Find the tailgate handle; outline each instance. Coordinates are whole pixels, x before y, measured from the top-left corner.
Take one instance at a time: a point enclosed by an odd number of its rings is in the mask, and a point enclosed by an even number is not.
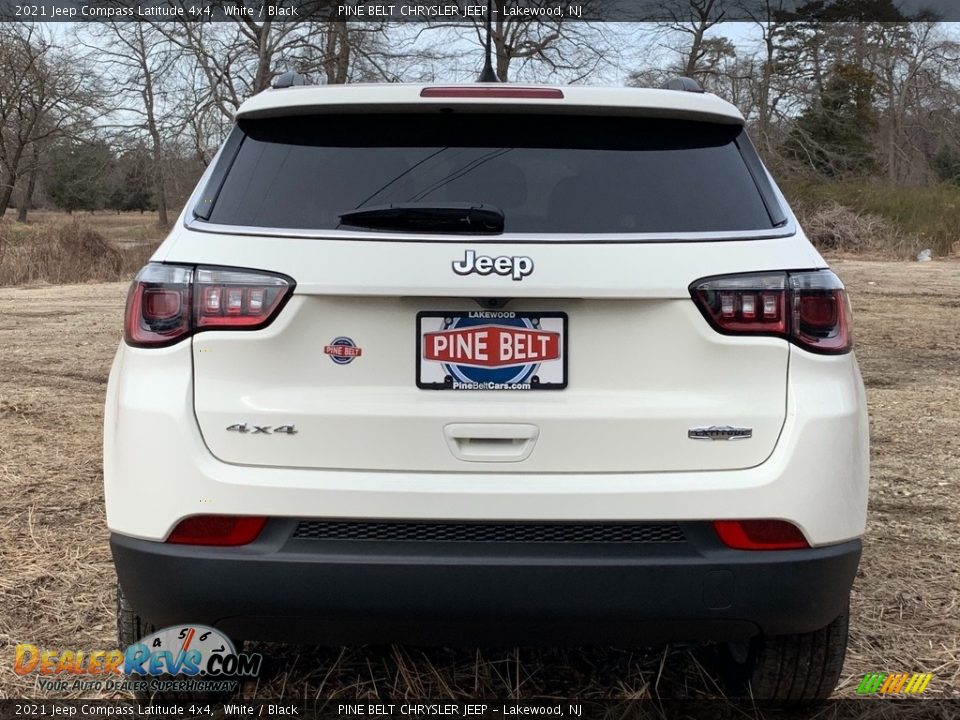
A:
[[[539,436],[539,428],[535,425],[527,424],[460,423],[445,425],[444,434],[447,444],[454,456],[461,460],[471,462],[519,462],[529,457]]]

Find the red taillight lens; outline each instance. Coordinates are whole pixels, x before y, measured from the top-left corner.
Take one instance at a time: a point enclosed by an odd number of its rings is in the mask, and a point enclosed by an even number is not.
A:
[[[708,321],[720,332],[733,335],[750,334],[783,337],[803,348],[818,353],[841,353],[849,351],[853,344],[850,307],[842,284],[835,274],[828,270],[794,273],[762,273],[714,277],[698,281],[690,287],[692,297]]]
[[[160,288],[149,288],[144,291],[143,300],[143,316],[158,321],[171,319],[179,316],[182,308],[182,296],[180,291]]]
[[[764,275],[729,276],[698,281],[691,290],[698,305],[714,326],[726,333],[785,334],[787,327],[786,276],[783,272]]]
[[[178,342],[191,333],[191,297],[193,278],[193,268],[173,265],[151,264],[145,266],[134,281],[128,293],[124,329],[124,336],[127,343],[138,347],[161,347]]]
[[[173,344],[198,331],[216,329],[258,329],[270,323],[292,293],[295,283],[289,277],[265,272],[151,263],[144,267],[135,280],[128,295],[125,323],[125,339],[128,344],[138,347],[160,347]]]
[[[792,337],[795,342],[806,349],[822,353],[841,353],[849,351],[853,347],[852,315],[847,295],[838,277],[829,271],[790,274],[790,282],[792,301]]]
[[[780,550],[808,548],[809,544],[800,529],[791,523],[780,520],[742,520],[738,521],[717,521],[712,524],[721,541],[730,548],[746,550]]]
[[[215,269],[199,267],[196,271],[195,285],[199,299],[196,309],[196,327],[200,329],[219,328],[252,328],[264,326],[288,296],[292,288],[292,281],[282,276],[255,272]]]
[[[223,515],[203,515],[186,518],[177,525],[167,538],[167,543],[218,546],[236,546],[248,544],[258,537],[266,522],[266,517],[227,516]]]

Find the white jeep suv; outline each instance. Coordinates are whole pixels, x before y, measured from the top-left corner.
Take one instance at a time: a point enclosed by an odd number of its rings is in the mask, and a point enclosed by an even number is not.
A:
[[[846,648],[848,599],[859,558],[867,504],[868,430],[863,387],[853,353],[850,310],[842,284],[809,243],[748,138],[738,109],[684,81],[664,90],[486,84],[305,87],[286,80],[242,104],[234,128],[170,234],[132,284],[106,401],[104,467],[107,516],[118,577],[121,643],[130,644],[144,627],[203,622],[237,638],[334,644],[399,643],[460,645],[715,642],[730,686],[772,701],[810,700],[832,693]]]

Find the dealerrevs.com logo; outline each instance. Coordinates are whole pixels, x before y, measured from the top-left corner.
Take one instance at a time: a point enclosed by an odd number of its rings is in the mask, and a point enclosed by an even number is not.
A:
[[[15,649],[14,672],[19,675],[37,674],[37,687],[42,690],[65,691],[229,692],[237,689],[241,680],[258,676],[262,660],[262,655],[238,653],[231,640],[216,629],[200,625],[171,626],[151,634],[123,650],[42,650],[33,644],[19,644]]]
[[[934,676],[932,673],[867,673],[863,677],[856,691],[857,695],[914,695],[924,693]]]

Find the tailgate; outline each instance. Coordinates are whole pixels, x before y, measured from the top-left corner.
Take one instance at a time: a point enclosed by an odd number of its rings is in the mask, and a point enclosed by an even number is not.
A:
[[[358,296],[298,292],[272,326],[252,333],[206,332],[194,337],[195,412],[206,443],[215,457],[230,463],[265,466],[383,471],[638,472],[747,468],[763,462],[773,450],[785,418],[788,344],[775,338],[725,337],[711,330],[689,298],[523,298],[506,305],[511,312],[565,319],[563,386],[548,391],[439,389],[418,386],[418,364],[434,364],[442,376],[447,365],[425,356],[425,344],[417,331],[418,316],[452,315],[482,310],[475,300],[460,297]],[[691,440],[689,430],[714,426],[750,427],[753,437],[735,442]],[[470,364],[449,363],[470,374]],[[520,373],[536,361],[513,366]]]

